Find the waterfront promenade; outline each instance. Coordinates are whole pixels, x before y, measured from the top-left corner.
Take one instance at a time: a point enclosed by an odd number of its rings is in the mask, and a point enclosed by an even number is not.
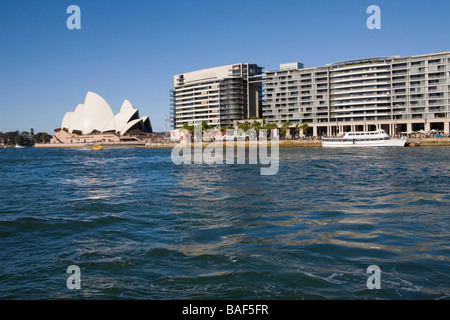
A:
[[[410,138],[406,139],[407,143],[413,143],[417,145],[424,146],[450,146],[450,138],[427,138],[424,137],[420,138]],[[322,147],[322,140],[318,139],[311,139],[309,140],[279,140],[279,147]],[[171,148],[175,146],[178,142],[165,142],[163,143],[160,142],[156,143],[148,143],[142,148]],[[202,142],[204,148],[212,142]],[[234,142],[235,146],[237,145],[237,142]],[[244,144],[248,145],[249,141]],[[195,145],[192,142],[191,146]],[[268,143],[270,146],[270,141]]]
[[[132,143],[122,144],[118,143],[102,144],[103,147],[112,148],[137,147],[140,148],[174,148],[179,142],[168,142],[149,142],[145,144],[143,143]],[[433,138],[419,137],[417,138],[408,138],[407,142],[422,146],[450,146],[450,138]],[[323,142],[319,139],[313,139],[311,140],[279,140],[279,147],[321,147]],[[78,143],[76,144],[37,144],[33,147],[40,148],[88,148],[92,147],[92,144],[86,143],[87,144]],[[212,142],[202,142],[204,148]],[[244,143],[248,145],[249,141]],[[236,141],[234,145],[238,145]],[[190,145],[194,146],[194,142]],[[269,140],[268,144],[270,144]]]

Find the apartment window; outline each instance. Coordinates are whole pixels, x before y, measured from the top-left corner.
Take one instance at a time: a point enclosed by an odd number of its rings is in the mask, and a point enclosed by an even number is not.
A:
[[[431,64],[440,64],[441,63],[441,59],[436,59],[434,60],[429,60],[428,63]]]
[[[405,68],[407,67],[407,63],[402,63],[398,64],[393,64],[393,68]]]

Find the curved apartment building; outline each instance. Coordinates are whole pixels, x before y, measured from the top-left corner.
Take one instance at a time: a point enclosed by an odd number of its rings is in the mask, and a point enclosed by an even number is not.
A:
[[[339,131],[366,130],[375,126],[381,127],[391,134],[407,131],[412,131],[438,129],[449,133],[450,111],[450,52],[405,57],[380,57],[345,61],[314,68],[303,68],[300,63],[282,64],[279,70],[266,71],[263,81],[265,90],[265,100],[263,106],[263,116],[270,122],[282,123],[288,121],[295,123],[308,123],[315,136],[334,135]]]
[[[274,122],[280,125],[288,121],[294,124],[307,123],[311,128],[309,134],[316,136],[330,136],[340,132],[369,130],[378,127],[393,135],[401,132],[437,129],[450,133],[450,52],[437,53],[405,57],[391,56],[351,60],[329,64],[321,67],[305,68],[298,62],[281,64],[279,70],[269,70],[262,74],[262,68],[254,64],[243,63],[195,71],[174,76],[174,86],[171,92],[172,99],[171,118],[173,128],[180,128],[186,123],[190,125],[205,121],[210,125],[221,127],[233,126],[233,122],[254,117],[264,118],[266,122]]]

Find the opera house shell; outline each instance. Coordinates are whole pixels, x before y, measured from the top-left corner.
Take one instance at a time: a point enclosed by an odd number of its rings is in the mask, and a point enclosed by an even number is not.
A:
[[[129,101],[125,100],[122,105],[119,113],[115,115],[107,102],[99,95],[92,92],[88,92],[85,99],[84,104],[79,104],[73,112],[67,112],[64,117],[60,129],[55,130],[57,133],[53,143],[71,143],[81,139],[76,139],[77,136],[99,135],[100,134],[119,137],[134,134],[152,133],[152,127],[149,117],[139,117],[139,110],[135,109]],[[112,138],[111,142],[120,140]]]
[[[73,112],[67,112],[64,117],[62,122],[61,129],[65,129],[70,133],[76,133],[86,135],[96,132],[101,133],[115,133],[120,135],[124,135],[131,131],[136,130],[146,133],[152,132],[151,124],[149,117],[139,117],[139,111],[133,107],[131,103],[127,100],[124,101],[119,113],[116,116],[106,101],[100,96],[92,92],[88,92],[86,96],[84,104],[79,104]]]

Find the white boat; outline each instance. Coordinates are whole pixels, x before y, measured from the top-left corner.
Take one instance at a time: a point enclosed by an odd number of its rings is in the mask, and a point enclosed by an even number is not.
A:
[[[381,130],[362,132],[349,132],[345,133],[343,137],[331,138],[322,138],[322,146],[325,147],[403,147],[406,143],[406,139],[394,139],[389,136],[385,131],[380,129]]]

